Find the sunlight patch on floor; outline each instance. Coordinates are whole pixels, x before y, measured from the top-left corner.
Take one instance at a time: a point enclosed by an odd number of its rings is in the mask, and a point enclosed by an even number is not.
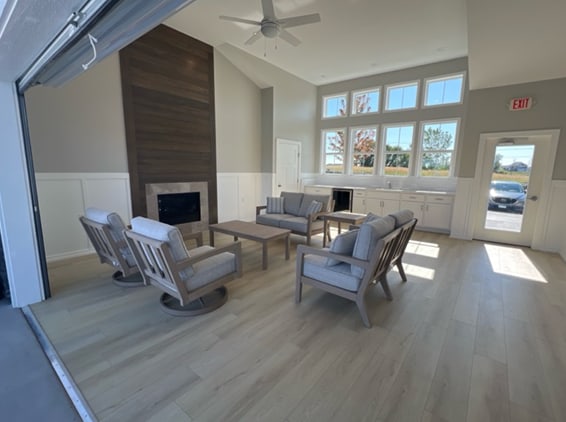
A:
[[[439,245],[434,243],[426,242],[416,241],[410,240],[405,250],[406,252],[426,257],[433,258],[438,258],[439,254]]]
[[[433,280],[435,275],[435,270],[431,268],[416,265],[412,264],[404,264],[404,269],[406,274],[412,276],[417,277],[422,279]]]
[[[493,272],[500,274],[511,276],[544,283],[548,282],[545,278],[539,271],[522,249],[515,247],[487,244],[484,247],[488,256]]]

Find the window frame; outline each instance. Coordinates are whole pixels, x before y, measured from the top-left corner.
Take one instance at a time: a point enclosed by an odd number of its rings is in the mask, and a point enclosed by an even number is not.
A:
[[[347,151],[348,165],[346,168],[346,175],[365,177],[370,176],[375,176],[377,168],[376,161],[380,155],[378,155],[379,149],[380,140],[379,131],[379,124],[373,124],[369,125],[350,126],[347,133],[348,137],[346,140],[347,142]],[[352,135],[355,130],[363,130],[366,129],[375,129],[375,142],[376,144],[374,150],[374,162],[371,173],[365,174],[354,174],[353,169],[354,169],[353,162],[354,154],[353,147],[354,149],[353,142],[354,138]]]
[[[406,111],[413,110],[417,110],[419,107],[420,82],[420,79],[410,81],[391,84],[385,85],[385,91],[383,109],[383,113],[393,113]],[[389,110],[387,108],[389,97],[390,92],[389,90],[393,88],[399,88],[406,87],[416,85],[417,90],[416,94],[415,103],[414,107],[401,108]]]
[[[465,86],[466,78],[466,71],[461,71],[463,72],[459,72],[426,78],[423,81],[422,109],[427,109],[441,107],[453,106],[458,105],[462,105],[464,101]],[[460,100],[457,102],[445,103],[439,104],[425,105],[429,88],[428,83],[431,82],[452,79],[457,76],[462,76],[462,82],[460,90]]]
[[[416,147],[417,147],[415,165],[415,176],[420,178],[429,179],[439,179],[444,180],[454,177],[455,163],[461,126],[461,117],[454,117],[452,118],[444,118],[440,119],[424,120],[420,122],[419,135]],[[452,150],[431,150],[437,152],[451,152],[450,168],[447,176],[422,176],[422,159],[425,152],[423,148],[424,130],[425,125],[432,124],[452,123],[456,121],[456,129],[454,139],[454,145]]]
[[[322,95],[321,99],[322,103],[321,108],[321,119],[323,120],[342,119],[349,116],[349,91],[345,91],[345,92],[327,95]],[[344,97],[345,103],[345,116],[336,115],[338,116],[331,116],[327,117],[325,116],[326,112],[326,100],[333,98],[338,98],[340,97]]]
[[[348,146],[349,142],[348,135],[348,127],[342,127],[338,128],[327,128],[321,129],[321,150],[320,173],[321,175],[330,176],[340,176],[347,175],[348,155]],[[343,165],[343,173],[327,173],[326,170],[326,132],[338,132],[342,130],[345,134],[345,139]]]
[[[416,150],[416,145],[417,121],[410,121],[408,122],[400,122],[383,124],[381,131],[381,141],[380,145],[381,149],[380,153],[379,162],[378,175],[385,177],[410,177],[415,175],[414,167]],[[413,129],[411,150],[409,152],[409,163],[407,176],[393,175],[385,175],[385,161],[387,153],[386,148],[386,130],[389,128],[402,127],[406,127],[411,125]]]
[[[366,89],[352,90],[350,97],[350,116],[362,116],[378,114],[381,112],[382,93],[382,89],[381,85],[376,87],[371,87]],[[372,92],[377,92],[378,96],[377,103],[377,110],[369,112],[362,113],[358,113],[354,112],[354,99],[355,95],[367,93],[371,93]]]

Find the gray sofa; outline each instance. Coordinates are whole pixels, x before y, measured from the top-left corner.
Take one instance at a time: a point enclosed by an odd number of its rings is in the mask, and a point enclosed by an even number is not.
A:
[[[289,229],[292,233],[306,236],[306,244],[310,246],[310,242],[312,235],[323,233],[324,224],[322,216],[332,211],[333,201],[331,195],[321,195],[309,194],[298,192],[281,192],[281,197],[284,198],[284,213],[266,213],[267,205],[256,206],[256,223],[280,228]],[[317,201],[322,203],[322,208],[320,212],[307,214],[309,207],[313,201]]]

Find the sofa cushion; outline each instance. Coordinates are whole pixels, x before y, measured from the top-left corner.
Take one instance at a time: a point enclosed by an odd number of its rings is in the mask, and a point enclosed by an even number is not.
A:
[[[298,233],[306,234],[307,230],[308,221],[306,217],[293,217],[280,220],[279,227],[282,228],[291,230]],[[323,229],[323,220],[318,220],[311,223],[311,229],[319,230]]]
[[[165,242],[167,242],[173,256],[176,262],[190,257],[189,253],[184,242],[181,232],[177,227],[173,226],[154,220],[143,217],[135,217],[131,222],[133,231],[147,237]],[[180,272],[181,278],[185,280],[193,274],[193,269],[190,267]],[[163,267],[161,270],[165,270]]]
[[[283,214],[284,212],[284,202],[285,198],[283,197],[267,197],[267,202],[266,213],[271,214]]]
[[[308,208],[313,201],[317,201],[322,203],[322,211],[326,212],[330,210],[328,208],[331,196],[328,195],[304,194],[300,208],[297,214],[299,216],[307,216],[307,212]]]
[[[284,203],[284,210],[286,214],[291,214],[297,216],[299,215],[299,211],[303,197],[303,193],[297,192],[281,192],[280,196],[285,198]]]
[[[315,200],[314,199],[308,207],[306,212],[306,216],[310,216],[311,214],[315,214],[320,212],[322,208],[323,203]]]
[[[334,253],[350,256],[352,256],[353,251],[354,247],[358,234],[358,230],[352,230],[340,234],[331,242],[329,250]],[[342,262],[333,258],[327,258],[326,266],[333,266],[338,264]]]
[[[361,260],[368,261],[371,253],[377,253],[380,251],[374,251],[378,241],[380,239],[394,230],[395,225],[395,221],[392,216],[387,216],[368,223],[363,223],[360,227],[352,255],[353,257]],[[358,277],[363,277],[365,269],[353,265],[351,269],[353,274]]]
[[[391,214],[389,215],[394,218],[395,222],[395,228],[397,228],[405,224],[411,220],[412,218],[413,220],[414,215],[413,211],[412,211],[408,209],[404,209]]]
[[[267,225],[275,227],[279,227],[281,221],[290,218],[294,218],[295,216],[288,214],[261,214],[256,216],[256,223],[259,224]]]
[[[326,258],[318,255],[306,255],[304,259],[304,265],[303,274],[307,277],[344,289],[355,292],[358,290],[361,279],[352,274],[349,263],[342,263],[330,267],[326,266]]]

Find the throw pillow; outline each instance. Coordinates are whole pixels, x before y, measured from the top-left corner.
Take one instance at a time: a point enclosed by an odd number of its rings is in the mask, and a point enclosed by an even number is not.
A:
[[[320,212],[323,204],[321,202],[314,200],[313,200],[308,207],[306,211],[306,215],[308,216],[312,214]]]
[[[283,214],[284,212],[284,197],[267,197],[267,206],[266,213],[271,214]]]
[[[352,255],[358,234],[359,230],[352,230],[340,234],[331,242],[329,250],[334,253],[350,256]],[[326,266],[332,266],[340,264],[342,261],[337,260],[333,258],[327,258]]]

